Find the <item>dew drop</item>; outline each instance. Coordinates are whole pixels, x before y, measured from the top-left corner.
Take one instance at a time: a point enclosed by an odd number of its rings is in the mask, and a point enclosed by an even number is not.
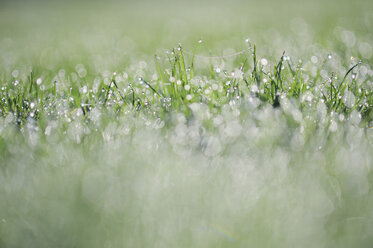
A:
[[[266,66],[268,63],[267,59],[263,58],[262,57],[261,62],[262,66]]]
[[[40,85],[42,82],[42,78],[38,78],[36,81],[37,85]]]

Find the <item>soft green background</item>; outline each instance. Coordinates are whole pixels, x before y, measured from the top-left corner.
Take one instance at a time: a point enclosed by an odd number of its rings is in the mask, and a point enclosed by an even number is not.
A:
[[[240,50],[244,47],[243,41],[248,38],[264,52],[266,44],[274,47],[278,55],[287,50],[295,43],[317,43],[335,50],[340,40],[339,33],[335,32],[338,27],[352,31],[366,42],[372,42],[373,16],[373,3],[367,0],[349,1],[343,0],[319,1],[235,1],[77,1],[8,1],[0,3],[0,27],[1,49],[15,54],[15,58],[22,57],[22,63],[40,62],[43,67],[64,60],[78,62],[94,55],[102,55],[106,61],[110,57],[120,64],[132,57],[151,56],[176,46],[180,41],[186,49],[192,50],[197,40],[201,38],[205,41],[200,53],[221,55],[224,49],[233,48]]]

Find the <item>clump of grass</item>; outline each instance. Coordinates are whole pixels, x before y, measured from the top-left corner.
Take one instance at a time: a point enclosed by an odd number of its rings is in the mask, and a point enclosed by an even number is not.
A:
[[[41,118],[46,119],[53,117],[59,119],[69,118],[77,109],[81,109],[84,116],[93,108],[98,108],[102,111],[113,111],[119,116],[123,114],[123,109],[129,108],[136,112],[149,113],[152,108],[160,115],[169,111],[186,112],[189,104],[201,102],[218,111],[221,107],[230,102],[248,97],[255,97],[261,101],[257,108],[270,104],[275,107],[279,107],[281,97],[286,97],[301,104],[304,94],[312,95],[307,103],[309,108],[315,108],[320,101],[325,103],[328,113],[337,113],[347,116],[356,110],[362,117],[362,125],[366,127],[372,118],[372,91],[365,86],[370,78],[358,85],[355,74],[349,75],[362,63],[360,62],[349,68],[339,83],[335,81],[336,76],[334,72],[330,72],[331,76],[329,80],[320,83],[319,78],[311,79],[300,63],[294,71],[291,64],[291,58],[283,54],[273,67],[273,72],[265,71],[257,59],[256,45],[254,45],[252,54],[253,66],[244,68],[248,55],[242,56],[244,60],[241,67],[220,75],[213,75],[209,77],[194,76],[194,65],[195,55],[194,53],[188,66],[181,45],[179,47],[167,55],[168,67],[162,70],[157,55],[155,61],[158,77],[155,81],[144,78],[130,78],[124,83],[115,82],[115,72],[107,85],[102,79],[96,82],[95,89],[84,79],[80,82],[81,88],[68,82],[64,85],[55,81],[47,81],[41,86],[37,84],[35,79],[41,76],[31,71],[27,78],[2,82],[0,114],[5,119],[9,114],[14,116],[14,122],[23,127],[31,119],[37,121]],[[58,111],[58,104],[63,104],[65,112]],[[353,96],[353,102],[349,102],[349,96]],[[61,89],[57,92],[56,88],[59,83]],[[209,82],[214,79],[214,86]],[[305,77],[310,78],[307,83]]]

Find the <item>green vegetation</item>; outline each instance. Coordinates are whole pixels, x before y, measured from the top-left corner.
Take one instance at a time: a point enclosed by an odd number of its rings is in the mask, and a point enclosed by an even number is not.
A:
[[[3,2],[0,14],[0,247],[353,247],[370,247],[373,243],[373,38],[373,3],[362,0],[352,4],[347,1],[316,1],[304,3],[289,0],[257,3],[239,1],[225,2],[118,2],[103,3],[97,2]]]

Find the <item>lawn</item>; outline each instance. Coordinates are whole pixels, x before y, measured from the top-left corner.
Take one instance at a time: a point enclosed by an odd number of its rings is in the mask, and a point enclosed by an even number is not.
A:
[[[373,2],[364,0],[296,1],[165,1],[16,1],[0,2],[0,247],[329,247],[373,247]]]

